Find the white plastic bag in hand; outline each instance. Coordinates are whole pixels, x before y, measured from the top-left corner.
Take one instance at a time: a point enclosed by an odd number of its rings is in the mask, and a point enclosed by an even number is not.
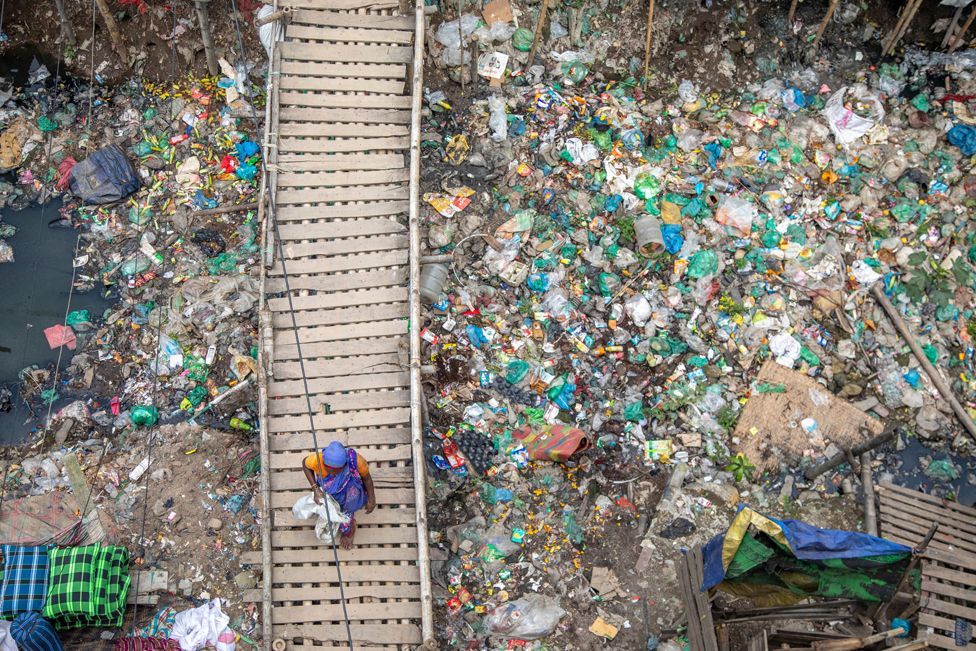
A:
[[[293,506],[293,514],[296,519],[305,520],[317,515],[315,527],[316,538],[323,542],[331,544],[334,540],[339,531],[340,526],[348,523],[352,518],[343,512],[337,502],[326,492],[323,505],[315,502],[314,494],[308,494],[299,498]]]

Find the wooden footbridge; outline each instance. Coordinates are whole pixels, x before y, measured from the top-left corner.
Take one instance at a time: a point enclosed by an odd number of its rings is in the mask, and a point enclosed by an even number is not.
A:
[[[418,302],[419,251],[418,218],[419,131],[423,42],[423,4],[404,6],[393,0],[277,0],[282,36],[272,47],[264,148],[267,168],[263,186],[264,261],[260,359],[263,549],[244,560],[263,565],[263,584],[248,597],[262,604],[264,648],[326,648],[413,649],[431,637],[431,604],[422,455],[419,367]],[[290,507],[308,488],[301,466],[302,458],[314,449],[312,426],[320,447],[335,439],[355,448],[370,461],[379,505],[372,514],[359,513],[354,549],[338,552],[341,586],[332,548],[316,540],[310,522],[294,520]]]

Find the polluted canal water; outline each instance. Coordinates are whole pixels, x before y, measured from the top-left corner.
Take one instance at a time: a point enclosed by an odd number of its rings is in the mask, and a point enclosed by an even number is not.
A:
[[[0,385],[11,391],[12,403],[10,410],[0,412],[0,444],[8,445],[23,442],[47,415],[39,412],[39,400],[28,406],[21,398],[19,374],[23,368],[31,365],[53,368],[58,362],[59,351],[48,346],[43,329],[64,322],[69,300],[71,310],[89,310],[93,316],[100,316],[110,304],[96,291],[84,293],[72,292],[72,265],[78,233],[75,229],[48,224],[59,219],[59,201],[5,214],[4,221],[16,227],[17,233],[8,240],[14,251],[14,262],[0,265],[0,286],[3,290],[0,306]],[[69,364],[74,352],[65,347],[61,354],[60,367],[62,371]],[[53,405],[52,413],[61,405],[57,402]]]

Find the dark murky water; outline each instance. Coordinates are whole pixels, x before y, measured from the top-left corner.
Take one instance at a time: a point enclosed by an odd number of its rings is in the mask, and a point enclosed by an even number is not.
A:
[[[48,347],[43,331],[47,327],[64,322],[72,275],[72,263],[78,231],[70,229],[48,227],[48,222],[59,217],[59,203],[53,202],[43,207],[32,207],[22,211],[4,213],[4,221],[17,227],[17,233],[9,241],[14,250],[14,263],[0,264],[0,383],[14,393],[14,410],[0,414],[0,444],[17,443],[27,438],[35,428],[30,409],[19,397],[18,374],[24,367],[34,364],[43,367],[56,364],[59,352]],[[75,292],[71,298],[71,310],[88,309],[94,319],[99,319],[110,304],[96,292],[81,294]],[[66,368],[75,352],[64,348],[60,368]],[[42,421],[46,413],[46,408],[38,416]]]

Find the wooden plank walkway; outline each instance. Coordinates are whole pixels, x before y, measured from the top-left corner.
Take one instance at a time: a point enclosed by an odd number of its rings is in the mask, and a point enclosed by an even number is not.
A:
[[[923,493],[882,481],[878,488],[880,499],[880,529],[883,537],[910,546],[919,545],[934,521],[940,525],[923,557],[921,568],[922,575],[919,617],[920,638],[925,637],[932,648],[976,651],[976,638],[972,634],[960,645],[955,645],[954,632],[960,622],[969,622],[971,630],[976,630],[976,510]]]
[[[316,541],[311,523],[294,520],[290,509],[298,497],[310,491],[301,469],[302,458],[314,450],[306,392],[312,408],[311,421],[320,447],[335,439],[358,450],[370,463],[379,505],[371,515],[360,511],[354,549],[337,552],[354,648],[413,649],[432,636],[424,487],[420,430],[419,339],[407,326],[420,313],[414,288],[419,270],[417,220],[420,103],[423,43],[422,2],[404,12],[391,0],[277,0],[274,9],[291,8],[291,19],[273,50],[268,95],[264,221],[265,252],[261,320],[263,506],[263,549],[241,560],[263,566],[263,585],[245,598],[263,604],[265,648],[350,648],[338,575],[331,547]]]

